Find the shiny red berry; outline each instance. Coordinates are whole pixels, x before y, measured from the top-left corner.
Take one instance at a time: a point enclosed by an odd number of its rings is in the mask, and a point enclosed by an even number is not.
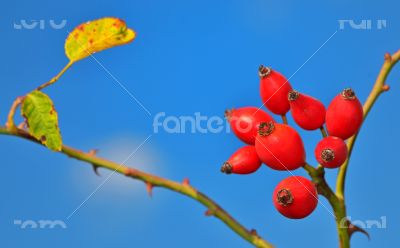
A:
[[[294,90],[293,90],[288,93],[288,98],[290,105],[291,113],[295,122],[302,128],[306,130],[314,130],[318,129],[322,127],[325,121],[326,110],[323,104],[318,100],[314,98],[304,94],[302,94]]]
[[[270,122],[266,123],[261,123],[256,140],[255,145],[257,153],[261,161],[273,169],[278,170],[294,170],[304,165],[305,161],[306,155],[302,139],[295,129],[287,125]]]
[[[318,201],[318,196],[316,188],[313,183],[309,180],[303,177],[299,176],[292,176],[283,180],[278,184],[273,193],[273,202],[276,209],[283,215],[289,218],[294,219],[299,219],[304,218],[311,214],[315,209],[317,205]]]
[[[261,165],[262,164],[257,154],[254,146],[246,146],[239,149],[225,162],[221,168],[221,172],[228,174],[249,174],[254,172],[258,170],[258,169]]]
[[[341,166],[345,161],[347,157],[348,152],[346,144],[342,139],[337,137],[329,136],[320,141],[316,147],[315,151],[315,155],[318,162],[323,166],[327,168],[336,168]]]
[[[283,75],[276,71],[270,68],[261,65],[259,68],[260,84],[260,92],[263,103],[266,107],[268,109],[272,112],[279,115],[285,115],[289,111],[290,107],[289,102],[287,96],[288,92],[292,90],[292,87],[290,83]]]
[[[225,116],[229,122],[232,130],[239,139],[246,143],[250,145],[255,145],[255,138],[257,134],[260,123],[265,122],[274,121],[272,117],[267,113],[259,108],[253,107],[244,107],[236,109],[228,110],[225,112]]]
[[[329,106],[327,110],[326,117],[326,124],[328,132],[330,136],[335,136],[341,138],[345,140],[357,133],[363,121],[363,108],[360,102],[357,98],[353,90],[349,88],[344,90],[340,94],[335,97]]]

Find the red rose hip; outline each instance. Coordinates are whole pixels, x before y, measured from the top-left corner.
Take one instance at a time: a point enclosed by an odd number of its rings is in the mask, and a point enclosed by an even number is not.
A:
[[[288,98],[290,105],[291,113],[296,123],[302,128],[306,130],[314,130],[318,129],[322,127],[325,121],[326,110],[323,104],[318,100],[314,98],[304,94],[302,94],[294,90],[293,90],[288,93]]]
[[[249,174],[254,172],[258,170],[262,163],[258,157],[254,146],[246,146],[239,149],[225,162],[221,168],[221,172],[228,174],[234,173],[235,174]]]
[[[292,90],[291,84],[289,82],[285,77],[278,72],[270,68],[261,65],[259,68],[260,84],[260,92],[263,103],[266,107],[268,109],[272,112],[279,115],[285,115],[289,111],[290,107],[289,102],[287,98],[288,92]]]
[[[315,155],[318,162],[323,166],[327,168],[335,168],[339,167],[344,163],[347,158],[348,152],[346,144],[342,139],[337,137],[329,136],[320,141],[316,147],[315,151]]]
[[[273,202],[276,209],[283,215],[288,218],[295,219],[299,219],[304,218],[311,214],[315,209],[317,205],[318,201],[318,197],[317,190],[313,183],[309,180],[303,177],[299,176],[292,176],[283,180],[278,184],[273,193]]]
[[[266,123],[261,123],[256,140],[255,145],[257,153],[261,161],[271,168],[277,170],[294,170],[304,165],[305,161],[306,155],[302,139],[295,129],[287,125],[270,122]]]
[[[330,136],[335,136],[341,138],[345,140],[357,133],[363,121],[363,108],[360,102],[357,98],[353,90],[349,88],[344,90],[340,94],[335,97],[329,106],[327,110],[326,117],[326,124],[328,132]]]
[[[255,138],[257,134],[260,123],[264,122],[275,121],[269,114],[262,110],[258,108],[254,107],[243,107],[239,108],[225,111],[225,116],[229,122],[232,130],[239,139],[246,143],[253,146],[255,142]]]

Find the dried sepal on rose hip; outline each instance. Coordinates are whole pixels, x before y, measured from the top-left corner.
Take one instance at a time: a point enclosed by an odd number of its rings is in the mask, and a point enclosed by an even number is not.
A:
[[[254,145],[257,133],[260,123],[265,122],[274,121],[274,119],[266,112],[261,109],[254,107],[243,107],[241,108],[233,109],[225,111],[225,116],[229,123],[232,130],[239,139],[246,143],[250,145]]]
[[[315,209],[317,205],[318,201],[318,195],[317,190],[313,183],[306,178],[299,176],[291,176],[281,181],[276,187],[274,191],[272,196],[274,205],[277,210],[283,215],[288,218],[295,219],[299,219],[304,218],[310,215]]]
[[[337,168],[341,166],[346,160],[348,155],[348,151],[346,143],[340,138],[331,136],[328,136],[320,141],[317,145],[315,149],[315,156],[318,162],[323,166],[327,168]]]
[[[289,111],[290,107],[289,102],[287,98],[288,92],[292,90],[292,87],[290,83],[283,75],[276,71],[268,67],[262,65],[259,67],[260,85],[260,92],[263,103],[270,111],[278,115],[285,115]]]
[[[228,174],[249,174],[254,172],[258,170],[262,163],[257,155],[256,151],[254,146],[244,146],[236,151],[221,167],[221,172]]]
[[[328,108],[326,114],[326,125],[329,135],[341,138],[341,139],[345,140],[356,134],[361,126],[363,119],[363,108],[360,102],[351,88],[345,89],[338,95],[333,99]]]
[[[325,121],[326,111],[325,106],[318,100],[310,96],[306,95],[294,90],[293,90],[288,93],[288,98],[290,105],[290,110],[293,118],[297,125],[299,125],[302,129],[309,130],[315,130],[320,128],[324,126]]]
[[[261,123],[255,143],[256,150],[260,160],[272,169],[284,171],[285,170],[293,170],[297,169],[305,164],[306,155],[303,142],[300,136],[295,129],[287,125],[270,122],[266,123]]]

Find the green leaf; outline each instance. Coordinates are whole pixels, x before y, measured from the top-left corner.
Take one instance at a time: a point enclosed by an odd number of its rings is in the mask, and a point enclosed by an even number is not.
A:
[[[22,115],[25,119],[28,125],[30,134],[44,145],[50,149],[56,151],[61,151],[62,145],[62,139],[58,125],[58,115],[54,107],[52,100],[45,94],[36,90],[26,95],[21,108]]]
[[[126,44],[132,41],[136,35],[134,31],[128,28],[123,20],[111,17],[107,17],[81,24],[70,33],[65,43],[65,49],[66,55],[72,63],[91,55],[92,54],[112,47]]]

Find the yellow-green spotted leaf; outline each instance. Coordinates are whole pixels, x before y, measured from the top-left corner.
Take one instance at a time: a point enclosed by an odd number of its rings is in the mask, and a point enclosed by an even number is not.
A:
[[[62,147],[62,139],[58,125],[58,115],[54,107],[52,100],[45,94],[39,91],[35,90],[27,95],[26,96],[22,104],[21,110],[22,114],[26,121],[28,125],[30,134],[44,145],[50,149],[56,151],[60,151]]]
[[[67,56],[71,62],[75,62],[92,54],[112,47],[126,44],[132,41],[136,35],[134,31],[128,28],[123,20],[111,17],[106,17],[84,23],[75,28],[69,35],[65,43],[65,51]]]

